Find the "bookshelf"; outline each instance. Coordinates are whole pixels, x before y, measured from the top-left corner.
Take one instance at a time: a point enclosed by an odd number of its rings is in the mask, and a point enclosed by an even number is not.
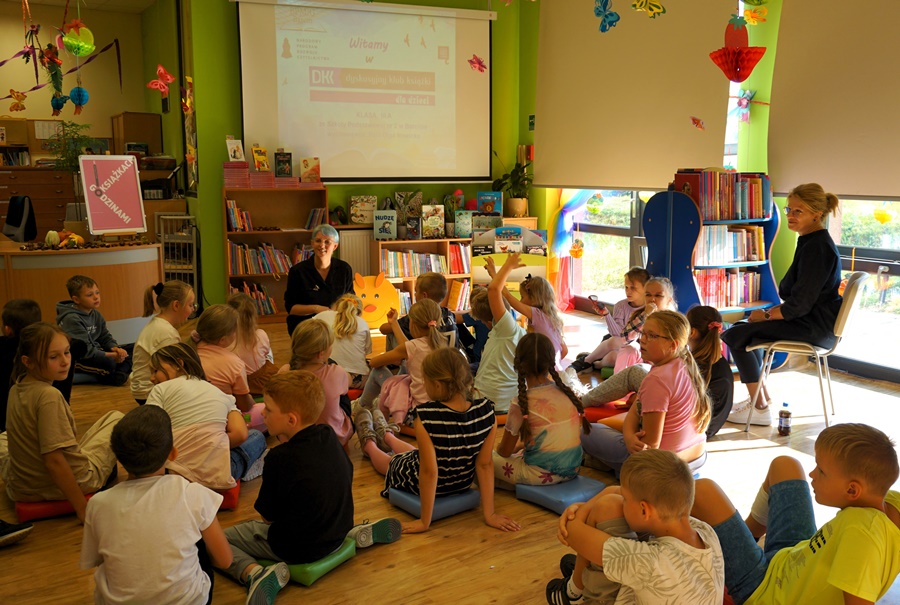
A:
[[[742,313],[775,305],[780,301],[770,261],[771,248],[779,228],[780,216],[772,201],[767,177],[762,174],[764,186],[757,200],[761,204],[756,211],[736,210],[735,199],[741,195],[729,189],[690,188],[691,197],[676,190],[656,194],[648,202],[644,212],[643,225],[648,247],[648,270],[651,274],[669,277],[673,282],[679,309],[686,310],[697,304],[714,306],[722,313]],[[704,220],[702,214],[720,218]],[[756,218],[728,218],[734,216],[752,216]],[[676,189],[680,185],[676,176]]]
[[[433,271],[444,274],[448,281],[448,301],[453,290],[455,282],[466,282],[459,308],[467,308],[468,293],[471,285],[471,238],[451,238],[445,239],[399,240],[372,240],[370,247],[370,267],[372,276],[384,271],[387,278],[400,292],[402,306],[409,307],[403,303],[405,298],[409,304],[414,303],[415,282],[418,275],[429,271]],[[447,304],[448,308],[455,310],[453,305]]]
[[[222,208],[228,292],[243,291],[257,299],[261,323],[277,323],[285,321],[284,298],[289,268],[299,259],[293,251],[311,243],[312,226],[308,223],[312,214],[327,218],[327,190],[321,183],[310,183],[294,189],[268,188],[223,188]],[[245,220],[237,219],[238,213]]]

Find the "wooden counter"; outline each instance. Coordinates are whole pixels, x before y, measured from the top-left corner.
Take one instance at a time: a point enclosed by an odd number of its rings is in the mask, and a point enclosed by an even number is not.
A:
[[[162,280],[163,275],[160,244],[106,248],[51,251],[20,251],[21,244],[0,236],[0,306],[12,298],[32,298],[40,304],[44,321],[55,322],[57,302],[69,299],[65,284],[70,277],[77,274],[85,275],[94,279],[100,288],[102,303],[100,310],[111,332],[121,344],[132,342],[148,319],[143,317],[143,295],[146,288]]]

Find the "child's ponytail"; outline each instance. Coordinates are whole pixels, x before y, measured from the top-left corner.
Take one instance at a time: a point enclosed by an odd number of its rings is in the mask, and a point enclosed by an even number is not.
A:
[[[422,375],[438,389],[438,395],[435,399],[440,402],[450,401],[456,394],[461,394],[465,400],[471,401],[471,393],[473,385],[473,379],[468,361],[462,353],[454,348],[443,347],[434,350],[427,355],[423,361],[422,368]]]
[[[290,366],[291,370],[298,370],[314,360],[324,351],[334,344],[334,335],[331,327],[321,320],[315,319],[308,319],[298,325],[292,333]]]
[[[410,322],[416,324],[420,330],[427,333],[427,341],[430,349],[435,350],[449,346],[447,338],[440,330],[442,315],[440,304],[430,299],[422,299],[414,304],[410,309],[409,314]]]
[[[160,348],[151,355],[150,362],[151,371],[155,372],[162,369],[162,363],[168,364],[176,368],[179,368],[190,378],[202,380],[207,380],[204,372],[201,361],[195,349],[185,343],[177,343]]]
[[[354,294],[347,293],[340,297],[333,306],[336,314],[334,324],[334,329],[335,337],[339,339],[348,338],[352,336],[356,333],[358,324],[357,319],[361,314],[363,309],[361,299]]]
[[[238,325],[238,312],[230,306],[221,304],[216,304],[205,309],[197,321],[196,328],[184,341],[195,349],[199,343],[203,342],[215,344],[223,338],[235,333]]]
[[[712,367],[722,356],[722,346],[720,336],[723,326],[721,314],[715,308],[708,306],[695,306],[688,311],[686,316],[691,328],[697,331],[698,336],[691,348],[692,355],[707,385],[711,379]]]
[[[256,346],[257,338],[256,332],[257,328],[258,309],[255,302],[251,297],[244,293],[237,293],[230,295],[227,301],[228,306],[234,308],[237,312],[238,316],[236,336],[237,345],[239,349],[248,349]]]
[[[520,285],[521,290],[527,293],[532,302],[534,307],[542,311],[548,318],[551,324],[558,333],[562,336],[564,332],[564,323],[558,311],[555,291],[549,281],[542,277],[527,277]]]
[[[665,310],[653,313],[652,318],[659,326],[664,335],[674,341],[677,347],[675,355],[682,360],[690,378],[695,392],[695,406],[693,415],[698,433],[704,432],[708,426],[711,418],[711,405],[707,390],[707,384],[700,372],[696,362],[687,345],[690,332],[690,325],[686,317],[677,311]]]
[[[549,372],[555,383],[560,390],[564,392],[573,404],[578,412],[582,426],[582,430],[584,434],[589,434],[591,430],[591,423],[585,416],[582,401],[574,392],[570,386],[561,378],[555,367],[552,367]]]
[[[169,306],[176,301],[185,304],[189,295],[193,290],[189,284],[179,280],[169,280],[163,284],[161,282],[146,288],[143,299],[143,316],[147,317],[154,314],[157,309],[161,311]]]

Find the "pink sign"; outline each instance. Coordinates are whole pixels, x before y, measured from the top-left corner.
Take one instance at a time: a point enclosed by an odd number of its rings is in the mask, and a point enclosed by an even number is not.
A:
[[[89,230],[93,234],[140,232],[147,232],[136,157],[130,155],[112,156],[85,155],[79,157],[84,194],[87,209]]]

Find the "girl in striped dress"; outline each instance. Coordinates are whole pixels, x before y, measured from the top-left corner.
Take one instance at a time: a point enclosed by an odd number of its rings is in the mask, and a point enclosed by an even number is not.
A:
[[[520,527],[517,522],[494,511],[494,481],[492,455],[496,421],[490,401],[483,399],[471,401],[470,397],[473,381],[467,360],[459,351],[449,347],[434,350],[424,358],[422,370],[429,402],[418,405],[415,426],[418,448],[398,438],[389,431],[384,431],[384,441],[394,450],[392,455],[379,450],[371,411],[361,407],[356,416],[357,433],[361,447],[377,471],[385,476],[385,489],[381,496],[386,496],[390,487],[421,496],[421,518],[411,523],[403,523],[403,533],[423,532],[429,529],[436,497],[464,492],[471,486],[477,474],[484,520],[489,526],[505,531],[517,531]]]

